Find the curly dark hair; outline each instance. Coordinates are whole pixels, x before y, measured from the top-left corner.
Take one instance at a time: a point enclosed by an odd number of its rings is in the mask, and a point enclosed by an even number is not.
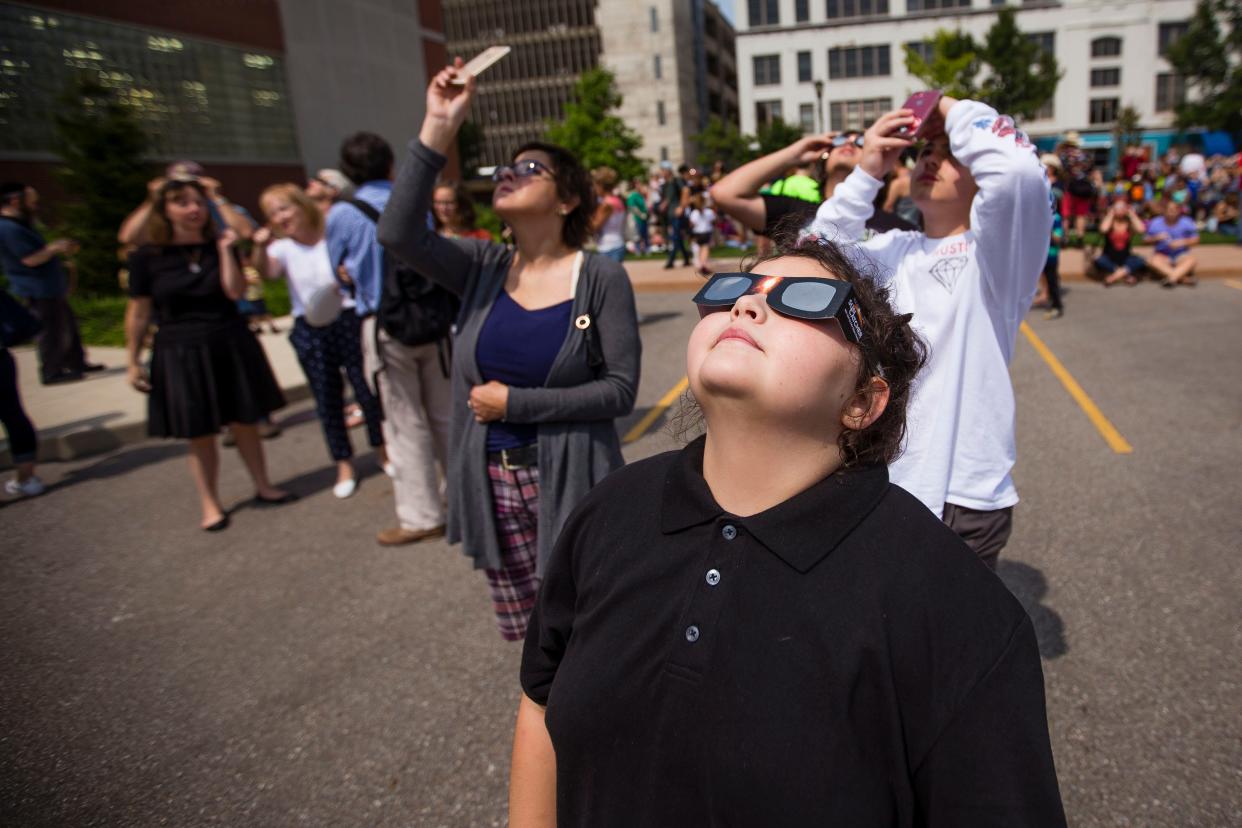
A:
[[[874,272],[865,263],[853,260],[836,244],[822,240],[807,240],[800,243],[791,241],[778,243],[770,253],[743,262],[743,270],[748,272],[764,262],[782,258],[803,258],[812,260],[837,277],[850,282],[862,316],[863,339],[858,346],[861,359],[855,384],[856,392],[865,392],[872,377],[882,378],[889,387],[889,399],[883,412],[872,424],[861,430],[844,429],[837,438],[844,469],[874,463],[890,464],[900,455],[906,432],[906,416],[914,381],[927,360],[927,347],[910,326],[911,314],[896,314],[890,303],[888,290],[876,283]],[[670,424],[676,437],[684,439],[701,426],[701,414],[688,391]]]
[[[529,151],[537,151],[548,155],[552,163],[554,177],[559,197],[566,202],[577,197],[579,203],[566,215],[561,235],[566,246],[575,250],[581,249],[591,235],[590,219],[596,209],[597,199],[591,176],[571,151],[557,145],[537,141],[524,143],[513,154],[514,159]]]

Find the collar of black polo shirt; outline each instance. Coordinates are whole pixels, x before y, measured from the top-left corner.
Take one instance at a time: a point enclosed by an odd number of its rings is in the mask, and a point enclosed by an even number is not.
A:
[[[723,517],[748,532],[770,551],[804,575],[835,549],[876,506],[887,491],[889,483],[887,468],[879,463],[836,472],[805,491],[774,507],[750,517],[737,517],[725,512],[715,500],[702,474],[705,435],[688,444],[670,467],[665,478],[660,523],[663,534],[673,534]]]

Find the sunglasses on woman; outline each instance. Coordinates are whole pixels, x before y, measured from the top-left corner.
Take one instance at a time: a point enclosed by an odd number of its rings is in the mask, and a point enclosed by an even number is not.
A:
[[[738,299],[746,295],[764,295],[769,308],[785,316],[806,320],[837,319],[846,338],[857,345],[862,341],[861,314],[857,301],[852,296],[852,285],[847,281],[822,277],[786,277],[747,273],[715,273],[691,300],[700,308],[701,317],[713,311],[731,309]]]
[[[546,165],[534,159],[525,159],[511,164],[499,165],[495,168],[492,174],[493,182],[498,183],[508,178],[525,179],[537,175],[541,172],[548,173],[551,177],[555,173]]]
[[[855,133],[847,133],[834,136],[831,142],[831,146],[835,149],[850,143],[859,148],[864,147],[864,135]]]

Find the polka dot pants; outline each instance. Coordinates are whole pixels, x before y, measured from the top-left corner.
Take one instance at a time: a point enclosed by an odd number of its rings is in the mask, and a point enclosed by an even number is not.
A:
[[[309,383],[331,457],[336,461],[348,459],[353,453],[344,419],[344,387],[342,371],[348,376],[356,400],[362,409],[365,418],[369,445],[375,448],[383,444],[381,407],[366,381],[360,339],[361,319],[349,309],[342,312],[332,324],[325,327],[313,327],[300,317],[296,319],[290,340]]]

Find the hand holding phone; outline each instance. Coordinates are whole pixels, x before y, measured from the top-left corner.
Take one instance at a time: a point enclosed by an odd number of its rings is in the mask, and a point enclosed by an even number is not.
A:
[[[456,75],[450,82],[457,85],[465,85],[467,76],[478,76],[495,63],[510,53],[512,47],[505,45],[491,46],[477,55],[457,71]]]
[[[913,113],[914,122],[908,127],[904,127],[898,130],[898,135],[913,140],[926,137],[928,132],[927,126],[930,121],[934,122],[943,93],[938,90],[926,90],[911,95],[901,108],[909,110]]]

